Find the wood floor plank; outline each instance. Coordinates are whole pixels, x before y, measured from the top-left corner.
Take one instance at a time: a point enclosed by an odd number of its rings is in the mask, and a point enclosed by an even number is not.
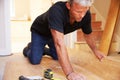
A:
[[[78,50],[79,51],[75,50],[72,50],[69,52],[73,52],[74,51],[74,54],[70,55],[71,57],[72,55],[71,60],[73,63],[85,68],[87,70],[100,77],[104,79],[105,80],[120,80],[120,74],[119,76],[120,72],[120,62],[116,60],[115,59],[108,56],[104,59],[101,61],[100,61],[94,56],[92,52],[88,51],[84,51],[82,52]],[[79,56],[74,56],[77,55]],[[79,65],[78,63],[79,61]]]
[[[81,50],[73,49],[69,49],[68,51],[70,60],[74,70],[79,73],[79,72],[83,74],[87,77],[88,80],[120,80],[120,62],[115,60],[113,59],[115,58],[108,57],[106,58],[101,62],[95,57],[91,51],[85,50],[79,51]],[[68,80],[66,79],[61,67],[58,62],[58,61],[53,60],[49,57],[44,57],[41,62],[42,63],[38,65],[34,65],[30,64],[27,58],[23,57],[23,55],[19,54],[20,55],[15,55],[11,56],[11,57],[7,64],[5,69],[4,76],[3,80],[17,80],[20,75],[29,76],[43,76],[44,70],[49,68],[53,70],[54,74],[55,79],[56,78],[60,78],[62,80]]]
[[[29,63],[27,59],[20,55],[19,55],[12,57],[12,60],[11,60],[7,63],[4,75],[4,79],[2,80],[17,80],[20,75],[29,76],[43,76],[44,70],[49,68],[53,70],[54,74],[54,77],[57,78],[58,78],[62,80],[66,80],[65,76],[60,65],[59,65],[58,61],[55,61],[50,58],[43,58],[41,64],[37,65],[33,65]],[[92,74],[86,70],[75,64],[72,64],[75,69],[75,71],[80,72],[86,75],[89,80],[102,80],[102,79],[93,74]]]

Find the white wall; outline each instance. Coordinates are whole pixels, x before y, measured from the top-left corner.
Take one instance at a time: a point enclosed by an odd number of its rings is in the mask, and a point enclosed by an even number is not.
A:
[[[93,5],[94,5],[96,9],[102,17],[102,18],[106,20],[109,9],[111,1],[112,0],[93,0],[95,1]]]
[[[12,6],[11,4],[11,10],[14,10],[10,13],[12,13],[11,20],[30,20],[30,0],[11,0],[12,4],[11,2]]]
[[[48,8],[52,5],[51,0],[30,0],[30,9],[31,19],[32,21],[38,16],[44,12],[48,10]]]
[[[9,12],[10,8],[9,10],[10,4],[9,0],[0,0],[0,55],[10,55],[11,54],[11,50],[10,43],[11,45],[10,40],[10,10]]]
[[[96,13],[97,17],[96,15],[96,20],[98,21],[102,21],[102,26],[100,27],[104,30],[105,25],[108,13],[111,1],[112,0],[93,0],[95,1],[92,7],[91,6],[91,11],[92,13]]]

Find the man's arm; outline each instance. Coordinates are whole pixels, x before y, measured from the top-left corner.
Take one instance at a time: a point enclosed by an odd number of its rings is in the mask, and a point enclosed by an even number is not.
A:
[[[97,58],[101,61],[103,57],[104,59],[105,55],[97,49],[96,42],[94,39],[93,34],[92,36],[92,32],[91,34],[84,34],[85,39],[87,43],[94,53]]]
[[[81,74],[77,74],[74,72],[69,60],[68,53],[66,47],[64,43],[64,34],[52,29],[51,30],[52,36],[53,38],[57,53],[59,61],[60,64],[64,72],[68,79],[69,80],[82,80],[80,79],[85,80],[86,80],[85,76]]]
[[[56,49],[59,61],[60,65],[62,66],[63,70],[64,71],[66,75],[72,72],[73,72],[73,70],[68,57],[68,53],[66,47],[64,43],[64,34],[52,29],[51,31],[54,42]]]

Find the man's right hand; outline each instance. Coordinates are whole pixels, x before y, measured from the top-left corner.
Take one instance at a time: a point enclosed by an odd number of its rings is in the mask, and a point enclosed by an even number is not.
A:
[[[68,80],[87,80],[87,79],[83,74],[79,73],[79,74],[73,72],[67,76]]]

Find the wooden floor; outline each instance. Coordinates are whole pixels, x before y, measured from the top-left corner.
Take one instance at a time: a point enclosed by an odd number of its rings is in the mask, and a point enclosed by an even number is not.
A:
[[[87,78],[89,80],[120,80],[120,62],[119,57],[118,55],[116,59],[116,56],[109,56],[102,60],[102,62],[101,62],[97,59],[96,58],[90,50],[83,50],[81,51],[77,49],[68,49],[70,60],[73,67],[76,72],[80,72],[84,74]],[[9,57],[9,61],[8,61],[6,66],[5,69],[4,76],[3,80],[18,80],[18,78],[20,75],[29,76],[43,76],[44,70],[48,68],[52,69],[54,73],[54,77],[57,78],[59,78],[61,80],[67,80],[58,62],[53,60],[49,57],[43,57],[41,64],[37,65],[33,65],[29,63],[28,59],[23,56],[22,53],[20,54],[15,54]]]

